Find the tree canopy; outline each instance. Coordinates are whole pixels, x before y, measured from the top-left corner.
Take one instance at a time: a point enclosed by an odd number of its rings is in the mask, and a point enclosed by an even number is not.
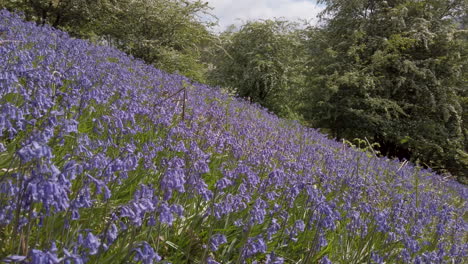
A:
[[[466,65],[467,61],[465,31],[461,30],[457,19],[467,10],[467,1],[434,0],[430,1],[384,1],[362,0],[350,1],[326,0],[321,2],[328,5],[321,17],[326,21],[324,28],[309,30],[309,41],[308,50],[311,61],[309,78],[311,89],[308,117],[314,120],[316,126],[328,128],[336,138],[346,138],[365,137],[380,143],[383,154],[415,160],[434,168],[447,170],[459,175],[465,175],[468,164],[466,149],[466,131],[463,124],[463,108],[459,97],[466,91]]]
[[[211,79],[214,84],[231,89],[241,96],[258,103],[283,116],[290,114],[298,104],[303,85],[303,68],[305,64],[305,58],[302,46],[301,35],[297,24],[282,20],[249,21],[238,30],[224,32],[221,36],[222,42],[221,46],[217,51],[217,55],[213,61],[214,67],[210,74]]]

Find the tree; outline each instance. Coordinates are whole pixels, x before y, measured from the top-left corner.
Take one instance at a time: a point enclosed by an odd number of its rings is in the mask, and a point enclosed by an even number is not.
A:
[[[370,0],[344,1],[340,0],[322,0],[328,6],[322,14],[325,23],[323,28],[308,29],[308,52],[311,59],[309,77],[309,82],[312,87],[309,100],[308,117],[314,121],[315,125],[329,129],[336,138],[366,138],[380,143],[383,154],[420,161],[425,165],[444,171],[450,171],[456,175],[463,176],[468,165],[466,149],[466,135],[460,98],[467,87],[462,78],[466,78],[466,50],[462,48],[466,42],[457,20],[467,9],[467,0],[429,0],[425,1],[407,0],[380,1]]]
[[[266,20],[262,21],[248,22],[237,31],[233,30],[224,32],[221,36],[222,42],[221,46],[217,51],[216,55],[212,62],[214,67],[210,74],[212,84],[228,88],[236,92],[239,96],[247,98],[283,116],[291,116],[300,101],[299,97],[303,83],[303,68],[305,64],[300,32],[297,24],[282,20]]]
[[[199,1],[171,0],[20,0],[0,0],[1,6],[13,10],[19,10],[23,12],[28,20],[33,20],[40,24],[48,23],[53,26],[64,30],[77,37],[88,38],[107,43],[116,47],[161,69],[171,72],[178,72],[199,81],[203,81],[206,68],[201,59],[202,49],[214,38],[208,30],[211,24],[207,22],[203,22],[199,15],[205,14],[210,15],[207,3]]]
[[[96,26],[99,35],[108,37],[112,40],[115,40],[114,44],[123,50],[156,66],[169,72],[178,72],[199,81],[203,80],[205,67],[201,62],[202,48],[211,40],[212,36],[207,29],[209,25],[203,22],[197,17],[202,13],[207,12],[209,8],[206,3],[199,1],[161,0],[146,1],[142,0],[132,1],[119,1],[119,5],[109,4],[104,7],[107,12],[103,12],[99,20],[101,24]]]

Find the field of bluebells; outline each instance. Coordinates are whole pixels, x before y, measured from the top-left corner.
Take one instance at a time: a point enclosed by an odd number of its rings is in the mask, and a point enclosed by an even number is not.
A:
[[[187,78],[162,72],[113,48],[93,45],[86,41],[71,38],[65,33],[46,26],[40,27],[6,11],[0,11],[0,262],[37,263],[208,263],[464,263],[468,248],[467,226],[467,188],[427,170],[422,170],[410,164],[382,158],[350,148],[298,123],[280,119],[261,108],[224,94],[216,89],[192,82]]]

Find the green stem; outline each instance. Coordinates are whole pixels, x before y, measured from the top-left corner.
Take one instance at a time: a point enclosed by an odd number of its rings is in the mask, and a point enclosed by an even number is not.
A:
[[[248,228],[244,234],[241,245],[240,244],[239,251],[239,256],[236,262],[236,264],[241,264],[243,259],[242,255],[244,248],[244,246],[248,240],[249,234],[250,236],[251,228],[253,226],[249,225]]]
[[[214,205],[217,195],[217,191],[215,191],[213,197],[210,207],[210,215],[207,217],[209,218],[208,222],[210,226],[209,232],[208,235],[208,242],[206,246],[203,254],[201,259],[202,263],[207,263],[207,255],[209,247],[209,241],[212,235],[213,231],[213,225],[212,221],[214,217]]]

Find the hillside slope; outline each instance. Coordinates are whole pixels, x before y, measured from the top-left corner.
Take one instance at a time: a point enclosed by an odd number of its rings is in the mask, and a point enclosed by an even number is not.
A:
[[[467,254],[466,187],[406,163],[380,158],[349,148],[297,123],[280,119],[263,109],[222,93],[216,89],[195,83],[182,76],[167,74],[111,48],[92,45],[86,41],[71,38],[63,32],[25,22],[15,15],[1,10],[0,22],[0,260],[34,263],[112,263],[131,262],[154,263],[328,263],[461,263]]]

